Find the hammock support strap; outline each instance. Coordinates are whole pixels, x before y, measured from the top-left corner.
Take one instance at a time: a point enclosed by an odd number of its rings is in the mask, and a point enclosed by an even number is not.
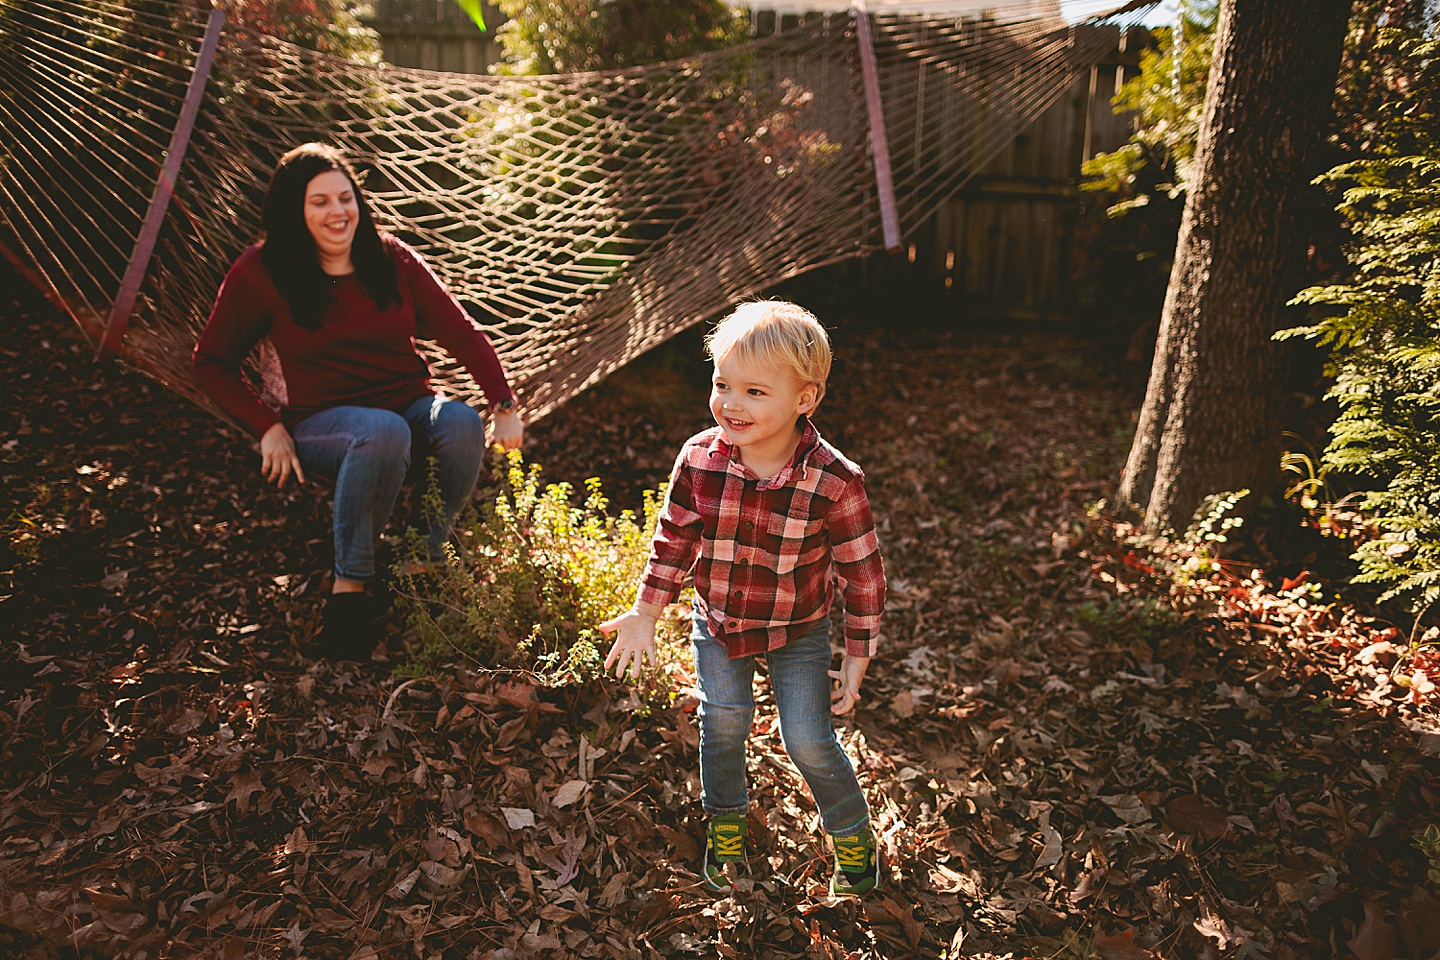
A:
[[[883,243],[888,253],[898,253],[902,248],[888,140],[878,74],[878,69],[868,13],[864,0],[853,0],[852,9],[854,15],[869,126],[869,144],[872,156],[882,228]]]
[[[189,142],[218,45],[225,18],[224,12],[217,7],[211,10],[200,49],[187,90],[186,97],[171,138],[159,178],[115,301],[106,322],[106,329],[97,351],[97,360],[104,361],[112,359],[118,354],[130,316],[146,274]]]

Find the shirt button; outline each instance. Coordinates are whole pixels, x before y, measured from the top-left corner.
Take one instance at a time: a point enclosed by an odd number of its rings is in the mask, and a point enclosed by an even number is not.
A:
[[[737,565],[742,566],[747,566],[750,561],[746,558],[742,558],[737,561]]]
[[[753,529],[754,525],[753,521],[746,520],[744,524],[746,530]]]
[[[743,592],[739,590],[735,590],[733,594],[734,598],[738,599],[743,597]]]

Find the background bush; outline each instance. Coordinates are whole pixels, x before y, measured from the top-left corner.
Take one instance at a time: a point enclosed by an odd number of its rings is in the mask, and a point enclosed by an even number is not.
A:
[[[575,502],[576,491],[568,483],[541,484],[539,464],[526,465],[517,451],[497,463],[497,493],[477,511],[462,514],[443,563],[430,563],[425,574],[413,572],[427,560],[419,533],[412,530],[397,570],[397,591],[420,645],[413,652],[406,672],[427,672],[446,660],[467,659],[480,666],[536,669],[561,682],[595,678],[608,643],[594,627],[626,610],[634,599],[664,496],[664,488],[644,491],[643,517],[627,510],[612,516],[598,479],[587,480],[583,500]],[[680,667],[676,646],[687,638],[683,620],[662,620],[659,640],[663,662]],[[424,508],[432,513],[442,509],[432,485]],[[654,692],[668,691],[675,685],[660,681]]]
[[[1385,70],[1371,81],[1398,94],[1383,102],[1367,137],[1372,156],[1335,167],[1324,179],[1344,188],[1340,209],[1354,238],[1348,250],[1354,275],[1345,282],[1312,287],[1298,297],[1321,315],[1314,323],[1281,334],[1309,336],[1328,349],[1333,398],[1340,406],[1323,459],[1326,467],[1359,477],[1363,494],[1359,506],[1383,533],[1359,546],[1355,556],[1362,568],[1357,581],[1380,583],[1388,588],[1382,599],[1403,596],[1418,608],[1440,599],[1440,411],[1440,114],[1440,44],[1431,32],[1400,27],[1382,30],[1377,44]]]

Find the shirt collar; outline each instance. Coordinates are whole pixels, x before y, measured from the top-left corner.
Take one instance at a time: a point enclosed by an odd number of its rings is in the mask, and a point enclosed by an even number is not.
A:
[[[788,464],[774,476],[759,481],[766,489],[780,486],[790,481],[797,473],[802,479],[808,477],[808,461],[819,445],[820,437],[810,418],[802,414],[803,426],[802,435]],[[728,441],[722,427],[717,429],[716,435],[709,445],[710,457],[724,457],[735,471],[752,479],[755,475],[740,462],[738,448]]]

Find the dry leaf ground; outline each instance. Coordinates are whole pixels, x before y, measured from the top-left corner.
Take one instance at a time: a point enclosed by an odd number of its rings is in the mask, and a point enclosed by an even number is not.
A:
[[[938,957],[1430,957],[1440,950],[1440,910],[1412,837],[1440,818],[1434,701],[1391,678],[1409,625],[1378,622],[1296,583],[1274,585],[1240,567],[1176,588],[1170,555],[1131,541],[1125,528],[1086,511],[1112,488],[1140,395],[1134,372],[1115,374],[1102,345],[1038,331],[946,330],[916,321],[894,282],[868,301],[811,284],[793,289],[836,327],[837,362],[820,429],[866,468],[893,583],[885,647],[843,738],[860,762],[886,856],[883,891],[860,904],[825,897],[826,858],[807,799],[762,708],[752,754],[757,879],[722,901],[698,890],[697,734],[687,702],[646,711],[622,685],[546,689],[523,675],[461,669],[406,681],[391,674],[404,635],[394,623],[390,661],[343,668],[302,659],[296,645],[314,630],[329,555],[325,492],[265,488],[243,440],[141,376],[93,363],[72,326],[25,290],[7,303],[0,447],[5,538],[0,554],[0,952],[34,956],[159,957]],[[662,480],[680,440],[706,424],[704,367],[693,335],[614,376],[533,429],[526,453],[554,480],[600,476],[617,507]]]

